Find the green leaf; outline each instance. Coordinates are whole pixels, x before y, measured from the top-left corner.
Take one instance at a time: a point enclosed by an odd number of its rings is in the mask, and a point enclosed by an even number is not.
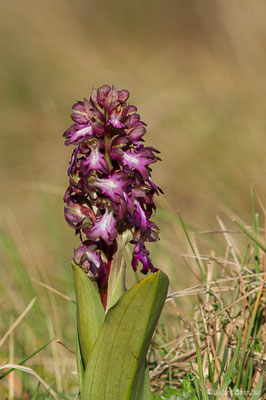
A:
[[[240,400],[245,400],[245,398],[241,393],[237,394],[235,393],[236,398]]]
[[[123,252],[127,243],[128,243],[132,236],[132,233],[128,230],[123,233],[123,234],[118,236],[117,241],[117,249],[113,257],[111,265],[110,272],[108,280],[107,305],[106,310],[108,311],[118,300],[122,296],[125,291],[125,278],[126,264],[123,256]]]
[[[166,298],[169,281],[166,275],[159,271],[144,279],[128,290],[108,312],[104,324],[94,348],[89,358],[84,377],[83,392],[82,400],[151,400],[151,395],[150,391],[147,395],[146,366],[146,356],[151,339]]]
[[[84,367],[81,352],[79,340],[78,333],[77,331],[76,340],[76,360],[78,376],[79,381],[80,393],[82,393],[83,384],[84,376]]]
[[[104,321],[105,315],[104,309],[102,305],[99,293],[87,275],[77,265],[72,262],[74,277],[74,281],[76,294],[77,308],[78,337],[84,369],[85,369],[90,354],[94,346]]]
[[[183,396],[184,399],[197,400],[197,399],[194,388],[194,384],[196,377],[192,374],[188,374],[182,379],[181,384],[181,391],[180,391]],[[189,396],[186,395],[189,394]]]
[[[255,388],[252,392],[251,400],[257,400],[263,395],[262,391],[263,381],[263,376],[261,376]]]
[[[144,381],[143,390],[143,394],[140,400],[153,400],[153,396],[151,390],[151,385],[150,381],[149,370],[148,365],[146,368]]]
[[[189,374],[182,380],[181,387],[181,389],[176,389],[168,387],[158,398],[157,396],[157,400],[198,400],[198,397],[196,397],[194,387],[193,389],[193,384],[190,380],[191,378]]]
[[[168,387],[158,398],[158,399],[163,400],[174,400],[179,399],[177,400],[184,399],[186,398],[182,395],[181,394],[182,391],[171,388]]]
[[[223,375],[223,380],[219,391],[220,393],[224,393],[230,382],[231,382],[234,371],[236,367],[236,361],[237,361],[240,349],[241,341],[241,331],[239,330],[237,341],[237,346],[235,352],[226,372],[224,376]]]
[[[195,335],[193,335],[194,337],[194,341],[196,349],[197,360],[199,373],[199,384],[201,389],[202,397],[204,400],[208,400],[208,396],[207,391],[205,385],[204,377],[203,373],[202,364],[202,360],[200,347],[198,343],[197,339]],[[193,382],[197,382],[196,378]]]

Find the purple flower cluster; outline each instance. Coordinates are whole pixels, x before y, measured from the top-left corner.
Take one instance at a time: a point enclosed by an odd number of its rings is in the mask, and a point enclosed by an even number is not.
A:
[[[145,241],[158,241],[158,227],[149,219],[156,208],[154,203],[153,196],[161,191],[154,183],[151,178],[151,170],[149,166],[159,160],[156,148],[143,146],[143,137],[146,132],[146,124],[141,121],[136,107],[128,104],[129,92],[126,90],[118,91],[113,87],[104,85],[97,89],[92,89],[90,100],[78,101],[73,107],[72,119],[74,123],[64,134],[66,146],[71,144],[75,146],[68,171],[69,179],[69,186],[64,196],[66,221],[79,235],[82,243],[74,254],[74,261],[85,270],[101,284],[107,281],[113,254],[116,250],[116,238],[128,229],[132,232],[131,243],[135,244],[132,260],[132,267],[136,271],[140,261],[142,265],[141,273],[147,274],[148,270],[156,271],[150,259],[149,252],[145,247]]]

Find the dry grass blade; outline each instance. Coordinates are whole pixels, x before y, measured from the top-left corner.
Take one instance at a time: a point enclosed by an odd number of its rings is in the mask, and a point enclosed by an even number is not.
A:
[[[241,267],[236,253],[235,248],[232,243],[232,239],[228,233],[227,234],[225,226],[223,222],[219,217],[220,216],[216,216],[218,222],[220,226],[223,231],[225,239],[228,245],[231,252],[236,265],[237,265],[240,272]]]
[[[12,331],[9,338],[9,361],[12,365],[14,362],[14,331]],[[14,377],[14,373],[10,373],[9,376],[8,380],[9,382],[9,393],[8,400],[12,400],[14,399],[15,389]]]
[[[224,286],[215,287],[218,285],[222,283],[226,283],[235,282],[241,279],[240,278],[239,276],[235,276],[237,277],[219,279],[208,282],[203,282],[202,284],[198,284],[169,294],[167,297],[167,301],[168,301],[173,298],[186,296],[189,295],[197,295],[205,293],[206,289],[203,289],[208,285],[214,293],[216,291],[222,292],[225,291],[232,291],[236,289],[234,287]],[[260,273],[258,274],[253,274],[247,275],[240,277],[244,280],[248,279],[253,278],[253,280],[249,282],[247,282],[251,285],[259,285],[259,283],[254,281],[254,276],[255,277],[256,277],[262,281],[260,278],[264,276],[264,273]],[[210,261],[215,259],[212,258],[208,259],[210,260]],[[214,285],[216,285],[214,287],[210,287]]]
[[[194,232],[195,234],[200,235],[212,235],[228,233],[239,234],[243,234],[243,232],[242,230],[234,229],[228,229],[224,230],[202,230]],[[263,229],[261,228],[259,228],[259,231],[263,231]],[[250,225],[249,227],[248,225],[247,228],[251,229]]]
[[[75,355],[77,353],[71,349],[59,339],[57,339],[56,342],[63,347],[69,352],[70,352],[70,353]]]
[[[179,291],[169,295],[166,300],[167,301],[168,301],[173,298],[183,297],[188,296],[194,296],[202,294],[205,294],[206,292],[202,287],[201,289],[189,291]],[[233,291],[236,290],[232,287],[219,287],[221,288],[214,287],[213,289],[212,287],[212,292],[224,292]]]
[[[4,344],[6,340],[9,336],[11,333],[17,326],[26,315],[31,309],[35,302],[37,298],[33,298],[26,308],[15,321],[12,325],[4,335],[1,339],[0,342],[0,347]]]
[[[52,357],[54,361],[53,365],[57,388],[59,392],[63,392],[63,387],[62,370],[60,362],[61,360],[59,356],[58,348],[55,343],[54,340],[51,344],[52,352]],[[55,332],[52,320],[51,318],[48,318],[47,321],[49,332],[51,338],[55,336]]]
[[[21,365],[11,364],[6,364],[2,366],[0,366],[0,370],[13,368],[11,369],[19,370],[26,373],[33,375],[46,389],[47,390],[49,390],[49,393],[55,398],[53,399],[59,400],[59,398],[52,388],[51,390],[49,385],[33,370],[31,368],[22,366]]]
[[[260,290],[260,288],[258,287],[250,291],[233,302],[229,305],[225,307],[221,310],[213,315],[209,321],[208,322],[212,321],[214,319],[220,314],[229,309],[236,304],[241,301],[245,299],[252,294]]]
[[[63,298],[73,303],[75,303],[75,301],[73,299],[66,295],[54,288],[48,285],[33,278],[32,277],[32,281],[41,286]]]
[[[227,265],[237,266],[238,267],[239,265],[240,264],[232,261],[227,260],[217,257],[215,257],[214,260],[216,262],[219,264],[219,263],[223,263]],[[198,255],[200,256],[196,256],[201,259],[199,260],[207,261],[211,260],[211,256],[209,255]],[[180,255],[183,257],[191,258],[195,258],[195,255],[191,254],[187,254],[181,253]]]

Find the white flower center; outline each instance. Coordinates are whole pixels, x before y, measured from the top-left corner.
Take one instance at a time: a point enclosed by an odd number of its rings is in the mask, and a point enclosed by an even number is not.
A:
[[[90,125],[89,127],[86,127],[81,129],[76,132],[78,135],[90,134],[92,133],[92,129]]]
[[[134,165],[138,165],[139,163],[139,161],[137,157],[133,154],[124,153],[124,157],[125,161],[131,162]]]

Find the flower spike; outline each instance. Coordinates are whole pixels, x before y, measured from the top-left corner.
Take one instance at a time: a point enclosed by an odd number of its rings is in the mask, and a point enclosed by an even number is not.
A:
[[[150,219],[156,208],[153,199],[154,195],[158,195],[161,190],[152,182],[150,165],[161,159],[157,155],[158,151],[152,147],[145,147],[143,137],[146,132],[146,124],[141,120],[136,107],[127,103],[130,94],[127,89],[119,91],[113,86],[104,85],[97,89],[93,88],[89,100],[85,99],[74,104],[71,117],[74,122],[63,134],[66,146],[75,145],[68,171],[69,179],[69,186],[64,196],[65,208],[65,218],[70,227],[74,228],[81,240],[81,244],[74,254],[74,262],[78,265],[97,281],[99,288],[108,281],[112,260],[117,247],[118,235],[122,235],[126,231],[130,233],[131,241],[135,246],[132,258],[132,266],[135,271],[138,267],[138,263],[142,264],[141,273],[156,272],[144,243],[146,241],[155,241],[159,239],[157,225]]]

